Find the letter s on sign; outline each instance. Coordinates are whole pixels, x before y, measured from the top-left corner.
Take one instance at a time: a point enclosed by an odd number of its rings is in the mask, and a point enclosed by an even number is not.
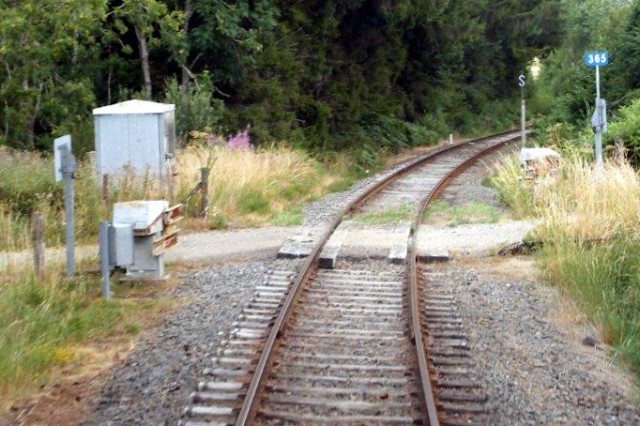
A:
[[[525,79],[525,75],[520,75],[518,78],[519,83],[519,87],[525,87],[526,82]]]

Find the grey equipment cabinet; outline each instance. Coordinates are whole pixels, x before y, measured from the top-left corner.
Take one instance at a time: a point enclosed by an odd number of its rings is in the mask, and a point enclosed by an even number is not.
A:
[[[131,100],[120,103],[94,109],[96,164],[98,176],[109,175],[118,175],[129,169],[136,174],[150,173],[162,179],[168,177],[175,153],[175,105],[138,100]]]
[[[148,201],[139,201],[123,202],[114,204],[113,217],[113,228],[124,227],[123,232],[117,242],[115,258],[128,259],[124,262],[120,261],[118,266],[126,266],[126,279],[160,279],[165,277],[163,256],[166,251],[177,244],[178,229],[175,225],[182,217],[181,204],[168,209],[168,202],[164,200],[152,200]],[[131,229],[130,237],[125,237],[127,226]]]

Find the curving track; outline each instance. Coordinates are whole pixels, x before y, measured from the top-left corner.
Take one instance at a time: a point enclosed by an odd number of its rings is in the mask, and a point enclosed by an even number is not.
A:
[[[184,413],[183,425],[253,424],[480,424],[487,409],[486,398],[474,377],[472,357],[452,298],[438,283],[438,276],[416,264],[411,232],[418,227],[424,208],[450,180],[484,154],[520,137],[520,132],[511,132],[443,148],[416,158],[366,190],[358,200],[354,200],[319,238],[300,271],[271,271],[237,322],[232,337],[218,352]],[[414,218],[393,225],[404,229],[394,234],[407,236],[392,242],[388,258],[397,264],[342,245],[349,230],[347,224],[359,216],[400,206],[412,210]],[[331,259],[323,264],[331,270],[317,268],[320,259]]]

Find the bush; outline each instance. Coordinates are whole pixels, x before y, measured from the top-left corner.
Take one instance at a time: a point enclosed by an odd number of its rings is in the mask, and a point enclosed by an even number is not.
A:
[[[168,80],[166,83],[165,96],[165,102],[175,104],[176,135],[185,142],[190,131],[201,131],[213,133],[220,133],[219,124],[224,112],[224,104],[221,100],[213,98],[213,89],[208,78],[202,78],[195,82],[191,82],[184,86],[179,85],[175,79]]]
[[[637,99],[629,105],[619,110],[615,120],[608,127],[608,132],[606,135],[608,141],[614,141],[619,140],[623,142],[626,149],[629,161],[636,167],[640,166],[640,99]]]

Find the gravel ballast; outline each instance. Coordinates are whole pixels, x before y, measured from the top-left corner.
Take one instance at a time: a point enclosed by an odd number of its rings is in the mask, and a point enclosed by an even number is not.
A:
[[[301,261],[280,260],[239,263],[227,265],[218,265],[198,271],[185,272],[180,275],[181,284],[175,289],[175,297],[185,302],[181,308],[168,316],[162,325],[142,337],[127,359],[115,366],[94,403],[95,407],[93,418],[82,424],[87,425],[176,425],[191,393],[203,376],[203,369],[211,366],[211,359],[217,349],[233,328],[232,324],[248,301],[253,297],[255,287],[260,284],[268,271],[277,268],[296,269]]]
[[[615,365],[611,365],[606,347],[589,334],[572,334],[572,326],[564,330],[553,318],[562,308],[557,291],[540,285],[526,277],[526,271],[535,269],[530,260],[522,259],[495,260],[502,268],[520,272],[504,278],[492,271],[498,269],[483,261],[464,264],[453,263],[437,268],[444,273],[458,304],[477,366],[477,372],[484,383],[489,397],[489,423],[493,425],[534,425],[549,424],[602,425],[629,425],[640,424],[640,412],[632,402],[632,388],[629,381]],[[583,345],[581,336],[593,338],[595,345]]]

